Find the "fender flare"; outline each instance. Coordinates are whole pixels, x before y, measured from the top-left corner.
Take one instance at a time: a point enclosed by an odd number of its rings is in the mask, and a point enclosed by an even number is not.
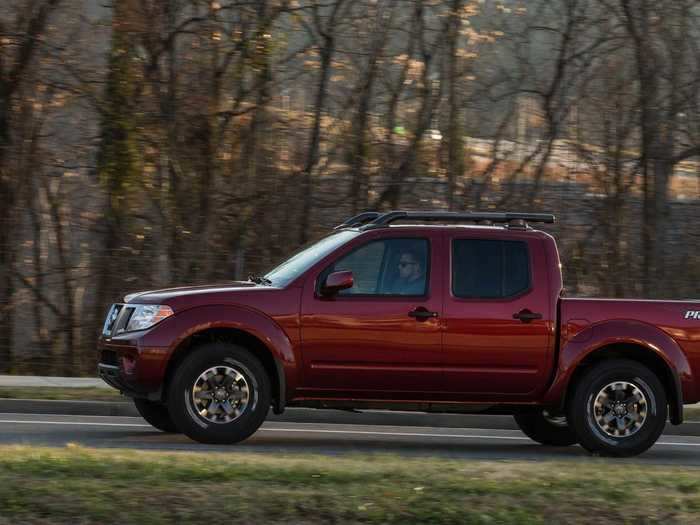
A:
[[[693,374],[688,359],[676,341],[661,329],[643,322],[630,320],[614,320],[599,323],[587,327],[577,334],[560,349],[557,369],[552,383],[544,397],[545,403],[555,405],[564,403],[570,384],[571,379],[577,369],[585,359],[598,352],[604,352],[606,347],[624,345],[633,345],[651,352],[665,363],[667,371],[672,377],[673,392],[669,392],[669,401],[671,422],[675,424],[683,423],[683,398],[695,399],[695,390]]]
[[[166,359],[169,364],[177,350],[196,334],[215,329],[234,329],[254,337],[263,343],[272,356],[277,373],[277,386],[280,398],[274,408],[276,412],[282,412],[287,400],[291,397],[299,384],[299,369],[298,365],[301,361],[298,351],[288,335],[273,319],[258,311],[244,306],[234,305],[206,305],[191,308],[177,313],[162,323],[162,328],[150,331],[144,338],[143,346],[166,348]]]

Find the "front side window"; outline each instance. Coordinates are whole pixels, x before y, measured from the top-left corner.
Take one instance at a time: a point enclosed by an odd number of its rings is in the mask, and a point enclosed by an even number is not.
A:
[[[530,286],[530,269],[527,242],[472,239],[453,240],[452,259],[452,292],[455,297],[474,299],[495,299],[512,297],[526,291]]]
[[[424,296],[427,292],[429,257],[428,241],[424,239],[399,239],[372,240],[336,262],[324,272],[324,277],[335,271],[349,270],[353,272],[354,284],[352,288],[340,292],[339,296],[367,295],[398,296]]]

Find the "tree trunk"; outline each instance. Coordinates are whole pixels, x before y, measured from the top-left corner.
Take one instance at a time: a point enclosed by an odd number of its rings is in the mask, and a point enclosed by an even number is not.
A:
[[[367,208],[369,183],[365,167],[368,154],[367,135],[368,130],[369,112],[379,67],[379,58],[385,47],[388,34],[388,23],[393,13],[395,1],[390,6],[374,15],[380,27],[373,28],[377,33],[374,39],[370,50],[366,68],[362,73],[360,82],[358,111],[354,116],[351,135],[355,144],[351,147],[348,163],[350,167],[352,214],[354,215]]]
[[[136,156],[133,145],[135,130],[134,117],[132,113],[134,85],[133,57],[134,35],[129,32],[128,17],[132,14],[128,0],[118,0],[113,3],[112,37],[109,68],[105,90],[104,112],[101,124],[101,137],[97,161],[97,173],[105,192],[105,207],[101,224],[100,247],[94,255],[96,279],[94,316],[92,322],[94,337],[98,335],[110,302],[121,299],[114,294],[121,292],[120,276],[124,270],[121,264],[114,265],[119,261],[119,250],[127,223],[128,207],[127,196],[130,182],[137,177]]]
[[[462,7],[463,0],[452,0],[450,7],[450,20],[447,35],[447,73],[446,77],[448,96],[447,162],[447,206],[450,211],[455,210],[455,198],[456,182],[458,178],[462,177],[464,168],[464,146],[460,126],[460,106],[457,87],[458,76],[458,59],[457,52],[460,33],[459,33],[461,21],[459,13]]]
[[[299,244],[303,245],[307,242],[309,237],[310,217],[313,200],[313,172],[318,162],[321,136],[321,121],[325,108],[327,97],[327,88],[330,77],[336,43],[335,34],[338,15],[346,0],[336,0],[326,23],[322,23],[319,15],[320,5],[313,4],[314,23],[316,31],[320,34],[319,50],[320,54],[320,74],[316,89],[313,124],[305,162],[301,175],[301,183],[300,187],[302,203],[299,230]]]

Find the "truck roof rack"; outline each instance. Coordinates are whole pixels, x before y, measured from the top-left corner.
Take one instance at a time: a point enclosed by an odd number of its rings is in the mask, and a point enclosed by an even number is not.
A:
[[[378,212],[363,212],[348,219],[344,222],[334,228],[335,230],[339,229],[360,226],[372,221],[383,215]]]
[[[544,223],[551,224],[555,222],[555,216],[551,214],[536,213],[466,212],[433,211],[427,212],[405,211],[392,211],[387,213],[367,212],[352,217],[340,225],[336,229],[351,227],[361,227],[369,229],[388,226],[392,223],[399,221],[428,222],[473,223],[488,225],[503,224],[506,228],[524,230],[528,228],[530,223]]]

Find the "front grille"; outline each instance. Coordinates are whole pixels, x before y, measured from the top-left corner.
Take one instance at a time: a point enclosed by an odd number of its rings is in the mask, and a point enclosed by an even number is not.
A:
[[[131,316],[136,308],[121,304],[114,304],[111,308],[107,316],[103,329],[103,335],[109,337],[113,335],[117,335],[125,331]]]
[[[111,334],[121,311],[124,305],[118,304],[113,304],[109,311],[103,327],[103,334],[107,336]]]

